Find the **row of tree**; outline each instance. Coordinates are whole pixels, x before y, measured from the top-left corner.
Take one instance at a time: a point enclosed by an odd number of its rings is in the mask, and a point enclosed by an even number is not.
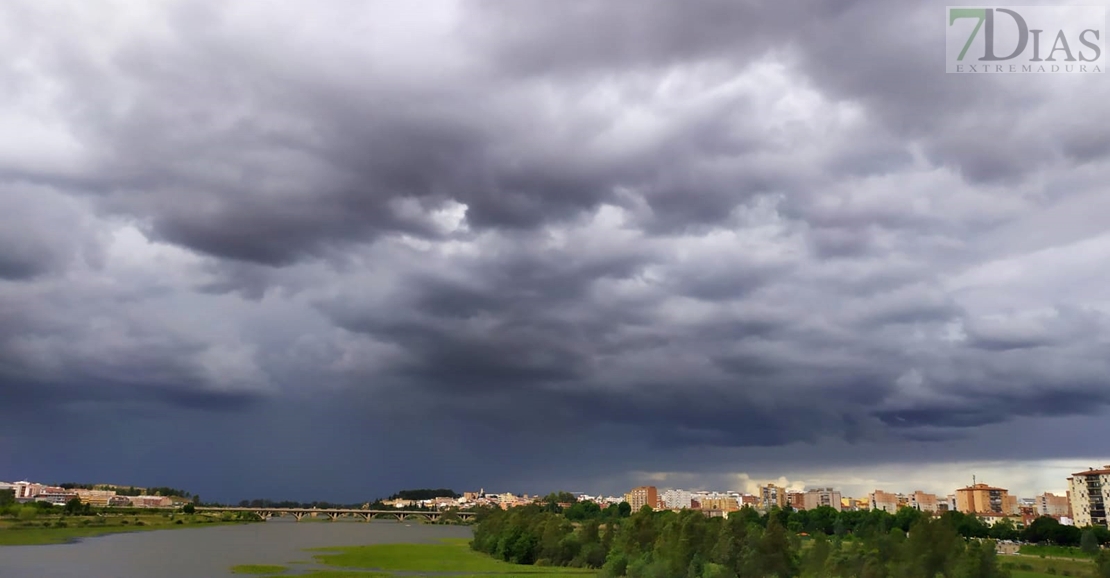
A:
[[[894,527],[907,532],[913,524],[931,515],[913,508],[905,507],[893,514],[880,510],[842,511],[826,506],[808,510],[774,509],[762,515],[752,508],[746,507],[733,515],[743,518],[746,524],[754,523],[766,528],[770,517],[774,517],[790,532],[807,535],[823,534],[842,537],[853,534],[885,532]],[[1009,519],[1004,519],[990,526],[975,516],[953,511],[944,513],[940,516],[964,538],[977,538],[1004,541],[1024,541],[1036,543],[1048,543],[1066,546],[1080,546],[1084,542],[1099,544],[1110,544],[1110,530],[1104,527],[1079,528],[1060,524],[1058,520],[1047,516],[1038,518],[1021,530]],[[568,520],[578,522],[597,519],[603,521],[628,517],[632,511],[627,502],[602,508],[594,502],[575,502],[567,507],[560,506],[561,495],[551,494],[544,499],[542,508],[553,513],[563,513]]]
[[[193,496],[190,492],[170,487],[159,487],[141,488],[130,486],[125,487],[119,486],[87,484],[68,482],[58,484],[58,487],[69,490],[76,489],[94,490],[95,489],[105,489],[114,490],[117,495],[132,497],[142,495],[152,495],[156,496],[189,498]]]
[[[1008,574],[997,562],[994,541],[963,538],[948,518],[919,518],[912,522],[908,532],[893,525],[885,531],[878,525],[846,538],[819,532],[805,548],[802,536],[786,528],[779,515],[767,515],[763,526],[758,514],[733,515],[726,518],[710,518],[698,511],[654,512],[648,507],[624,519],[604,523],[596,518],[576,524],[539,505],[485,513],[476,528],[472,548],[513,563],[601,568],[604,577],[657,578],[819,577],[910,578],[1005,578]]]

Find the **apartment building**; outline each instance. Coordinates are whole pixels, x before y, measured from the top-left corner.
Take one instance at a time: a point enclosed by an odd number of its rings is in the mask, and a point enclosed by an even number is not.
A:
[[[116,495],[115,490],[100,490],[74,489],[73,492],[82,502],[97,507],[105,507],[109,505],[112,497]]]
[[[1071,512],[1076,526],[1082,526],[1094,525],[1110,528],[1107,515],[1107,507],[1110,503],[1110,464],[1101,469],[1092,468],[1084,472],[1075,473],[1068,480],[1069,484]]]
[[[899,495],[879,490],[876,490],[868,495],[869,508],[873,510],[882,510],[889,513],[896,513],[900,505]]]
[[[1047,492],[1034,498],[1033,510],[1037,516],[1048,516],[1056,518],[1065,517],[1070,517],[1069,512],[1070,507],[1068,496],[1058,496]]]
[[[738,501],[734,497],[728,496],[720,496],[718,497],[704,497],[700,502],[700,509],[707,511],[714,511],[731,512],[739,509]]]
[[[986,484],[979,483],[956,490],[956,510],[966,514],[1000,515],[1007,516],[1017,515],[1019,510],[1016,496],[1011,496],[1006,489],[990,486]]]
[[[654,486],[643,486],[632,489],[626,496],[626,501],[632,506],[632,512],[636,512],[646,505],[654,509],[659,506],[659,497],[657,488]]]
[[[802,510],[807,509],[805,502],[805,492],[791,491],[787,491],[787,505],[796,510]]]
[[[916,491],[909,496],[909,506],[921,511],[931,513],[940,511],[940,507],[943,502],[936,494],[930,494],[920,491]]]
[[[820,488],[810,490],[804,493],[804,509],[811,510],[823,506],[831,507],[839,511],[842,509],[842,497],[840,492],[831,488]]]
[[[787,506],[787,494],[785,488],[777,486],[773,484],[769,484],[760,488],[760,507],[766,511],[774,507],[783,508]]]
[[[665,508],[672,509],[685,509],[691,507],[693,496],[691,492],[679,489],[670,489],[663,492],[660,498]]]

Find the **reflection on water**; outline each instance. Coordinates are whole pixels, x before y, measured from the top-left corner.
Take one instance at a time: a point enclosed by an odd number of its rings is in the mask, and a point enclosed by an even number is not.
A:
[[[73,544],[38,546],[0,546],[0,578],[202,578],[231,577],[230,567],[239,564],[287,564],[293,561],[311,561],[311,554],[302,550],[310,548],[390,543],[414,543],[472,536],[470,528],[459,526],[439,526],[380,521],[370,523],[349,521],[325,522],[296,522],[278,519],[256,524],[142,532],[89,538]]]

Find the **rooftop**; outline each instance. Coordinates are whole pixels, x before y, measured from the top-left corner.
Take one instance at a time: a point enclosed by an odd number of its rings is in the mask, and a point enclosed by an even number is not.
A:
[[[1086,471],[1072,474],[1074,476],[1099,475],[1110,475],[1110,465],[1106,465],[1103,469],[1096,469],[1092,468]]]

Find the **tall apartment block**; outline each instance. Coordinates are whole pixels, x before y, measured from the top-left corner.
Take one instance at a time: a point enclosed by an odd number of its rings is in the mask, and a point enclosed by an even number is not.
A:
[[[1068,480],[1069,484],[1070,502],[1075,525],[1081,527],[1093,525],[1110,528],[1107,516],[1107,507],[1110,503],[1110,464],[1101,469],[1090,469],[1084,472],[1075,473]]]
[[[1019,511],[1016,496],[1011,496],[1006,489],[995,487],[980,483],[958,489],[956,493],[957,510],[963,513],[974,514],[1016,515]]]
[[[642,486],[633,489],[626,495],[625,499],[630,505],[634,513],[638,511],[645,505],[647,505],[654,509],[659,507],[659,497],[657,488],[654,486]]]

